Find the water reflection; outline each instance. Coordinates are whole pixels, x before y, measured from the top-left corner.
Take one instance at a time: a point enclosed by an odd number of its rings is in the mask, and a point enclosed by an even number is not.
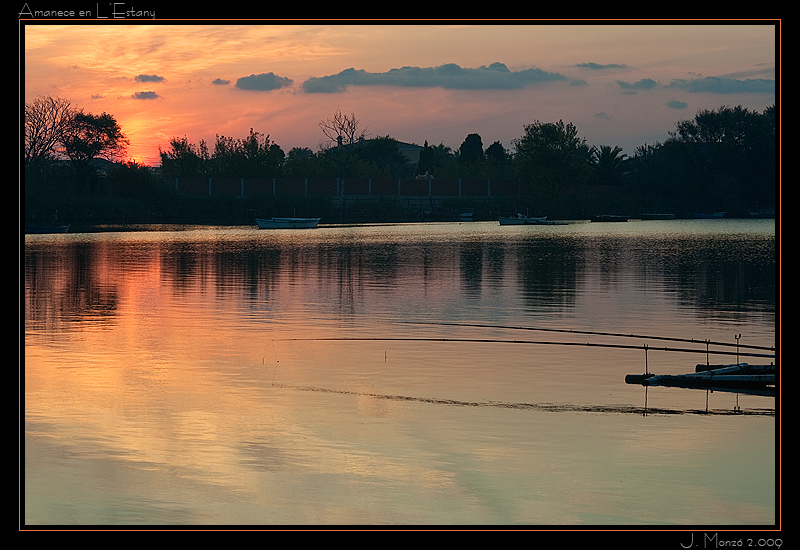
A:
[[[327,227],[307,232],[273,232],[242,228],[200,228],[184,231],[26,236],[24,253],[25,311],[25,516],[31,523],[430,524],[769,523],[774,519],[774,470],[752,464],[774,464],[774,400],[752,395],[732,419],[733,398],[716,394],[704,419],[705,396],[652,391],[644,403],[642,388],[624,384],[625,374],[642,372],[644,353],[623,350],[499,344],[520,336],[504,329],[410,325],[396,321],[440,321],[643,333],[723,339],[746,329],[746,343],[775,345],[774,226],[755,223],[728,231],[676,224],[599,224],[511,229],[493,224]],[[676,364],[675,358],[650,356],[651,371]],[[452,336],[488,339],[483,345],[446,342]],[[394,337],[429,337],[429,342],[383,340]],[[642,478],[658,499],[642,492]],[[731,488],[728,479],[748,480]]]
[[[423,227],[417,232],[361,232],[353,228],[322,230],[312,240],[273,239],[261,232],[200,230],[175,241],[169,233],[129,234],[122,238],[66,236],[62,239],[28,239],[25,249],[26,321],[35,327],[78,319],[101,319],[115,315],[123,285],[154,273],[179,298],[191,293],[212,294],[217,301],[240,301],[243,308],[268,309],[290,293],[301,295],[308,313],[315,307],[338,312],[343,317],[355,314],[390,314],[399,307],[411,314],[434,306],[450,312],[458,301],[518,309],[520,298],[526,311],[538,316],[543,312],[568,313],[574,308],[577,294],[590,286],[598,299],[610,292],[648,294],[651,288],[675,296],[684,307],[705,310],[710,316],[725,308],[764,314],[774,314],[775,278],[774,236],[720,239],[718,235],[686,234],[681,236],[580,234],[534,236],[522,233],[499,235],[489,227],[462,240],[446,234],[442,240],[426,239]]]

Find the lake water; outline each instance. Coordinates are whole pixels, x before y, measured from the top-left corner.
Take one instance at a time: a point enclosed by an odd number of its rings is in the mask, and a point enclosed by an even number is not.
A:
[[[246,227],[157,227],[150,231],[113,231],[24,237],[23,521],[26,525],[281,526],[313,525],[594,526],[768,526],[776,524],[776,397],[625,384],[626,373],[684,374],[707,361],[705,345],[659,340],[655,337],[690,338],[743,345],[776,346],[776,257],[775,220],[677,220],[506,227],[495,223],[323,226],[313,230],[262,230]],[[710,363],[736,363],[736,355],[711,355]],[[740,356],[739,360],[757,365],[773,360]],[[735,347],[709,345],[710,351],[737,351]]]

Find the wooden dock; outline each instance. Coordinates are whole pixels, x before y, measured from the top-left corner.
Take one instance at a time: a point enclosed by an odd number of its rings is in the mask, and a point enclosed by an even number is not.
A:
[[[631,374],[626,376],[625,381],[629,384],[640,384],[644,386],[653,386],[674,387],[748,393],[756,393],[760,395],[774,395],[777,387],[776,369],[774,364],[764,365],[750,365],[746,363],[727,365],[711,365],[697,364],[694,373],[677,375]]]

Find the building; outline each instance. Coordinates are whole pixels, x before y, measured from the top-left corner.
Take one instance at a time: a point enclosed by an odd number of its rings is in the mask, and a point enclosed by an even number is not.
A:
[[[423,148],[424,147],[414,144],[397,141],[399,151],[406,157],[411,164],[417,165],[419,164],[420,154]]]

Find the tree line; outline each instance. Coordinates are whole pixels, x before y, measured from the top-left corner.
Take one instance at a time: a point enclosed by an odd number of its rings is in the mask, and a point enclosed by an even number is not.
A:
[[[675,211],[725,210],[742,213],[755,206],[775,208],[776,162],[775,106],[757,112],[739,106],[700,111],[692,120],[679,121],[663,143],[639,146],[629,158],[618,145],[589,146],[573,123],[535,121],[524,126],[523,134],[512,141],[510,150],[497,141],[485,147],[479,133],[469,133],[458,148],[423,143],[417,164],[410,163],[392,136],[367,139],[366,131],[354,114],[334,113],[332,117],[319,123],[324,138],[316,152],[306,147],[285,151],[267,135],[252,130],[242,138],[217,135],[214,143],[190,143],[186,137],[173,137],[164,149],[159,148],[161,167],[153,168],[128,161],[115,164],[101,176],[96,160],[123,160],[128,140],[111,114],[92,115],[60,98],[40,97],[25,106],[25,202],[43,208],[56,197],[64,203],[100,203],[120,205],[127,201],[163,211],[180,207],[181,200],[170,184],[175,178],[216,177],[245,178],[380,178],[417,177],[519,180],[528,196],[562,211],[586,209],[586,196],[603,197],[603,206],[622,208],[650,207]]]

